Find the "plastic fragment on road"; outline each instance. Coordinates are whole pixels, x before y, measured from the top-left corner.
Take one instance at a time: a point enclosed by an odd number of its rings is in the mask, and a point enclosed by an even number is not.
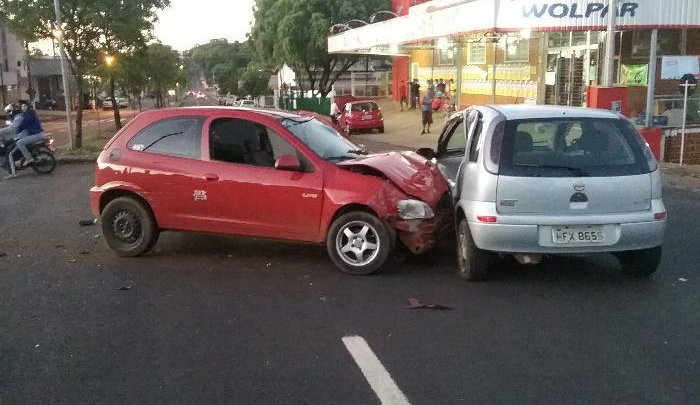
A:
[[[678,279],[680,282],[686,282],[689,280],[687,279],[682,277]]]
[[[123,291],[128,291],[132,289],[132,287],[130,286],[123,286],[119,288],[116,290]]]
[[[450,307],[439,304],[426,303],[416,298],[408,298],[409,306],[406,307],[406,309],[425,309],[446,310],[451,309]]]
[[[92,218],[94,219],[86,220],[80,220],[79,223],[80,226],[92,226],[96,224],[97,220],[97,218]]]

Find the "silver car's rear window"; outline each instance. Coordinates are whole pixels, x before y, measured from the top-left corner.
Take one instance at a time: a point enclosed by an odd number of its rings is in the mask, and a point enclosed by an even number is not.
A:
[[[501,152],[499,175],[530,177],[570,177],[593,176],[598,177],[645,174],[651,171],[644,154],[638,133],[630,123],[622,119],[564,118],[550,119],[514,120],[507,121]]]

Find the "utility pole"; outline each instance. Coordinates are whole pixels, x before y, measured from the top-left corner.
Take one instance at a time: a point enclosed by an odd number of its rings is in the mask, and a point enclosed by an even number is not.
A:
[[[608,21],[606,37],[606,50],[604,70],[602,83],[604,87],[610,87],[613,85],[614,73],[615,39],[615,31],[617,7],[617,0],[608,0]]]
[[[59,0],[54,0],[54,4],[56,17],[56,25],[54,33],[58,40],[59,46],[61,70],[63,82],[65,106],[68,125],[69,143],[69,149],[73,151],[74,145],[74,132],[71,109],[70,84],[66,68],[66,58],[63,40],[63,34],[61,18],[61,14]]]

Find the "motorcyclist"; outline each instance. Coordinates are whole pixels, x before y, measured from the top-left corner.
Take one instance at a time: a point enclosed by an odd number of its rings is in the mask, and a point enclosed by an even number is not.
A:
[[[17,140],[16,147],[22,154],[24,158],[23,166],[27,166],[35,161],[28,149],[27,145],[37,142],[44,138],[44,132],[39,119],[35,111],[31,109],[28,101],[21,99],[18,103],[20,111],[18,115],[14,112],[11,125],[5,128],[0,129],[0,139],[13,134]],[[13,107],[11,112],[16,111]]]

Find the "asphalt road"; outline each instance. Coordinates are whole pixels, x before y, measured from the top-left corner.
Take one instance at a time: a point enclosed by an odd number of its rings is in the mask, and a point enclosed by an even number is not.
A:
[[[500,264],[494,281],[468,284],[456,277],[453,250],[448,242],[427,256],[392,262],[377,276],[352,277],[335,270],[322,247],[178,233],[163,234],[153,254],[137,259],[119,259],[104,246],[98,226],[80,227],[78,221],[90,217],[86,193],[92,182],[92,165],[64,165],[45,178],[26,172],[14,180],[0,181],[0,299],[0,404],[376,404],[380,402],[341,339],[353,335],[362,336],[410,404],[700,404],[700,288],[698,236],[700,232],[700,206],[697,194],[667,188],[665,198],[670,215],[666,246],[660,271],[645,281],[619,275],[618,263],[610,257],[556,259],[528,269],[507,261]],[[411,297],[448,306],[451,310],[405,309]]]

